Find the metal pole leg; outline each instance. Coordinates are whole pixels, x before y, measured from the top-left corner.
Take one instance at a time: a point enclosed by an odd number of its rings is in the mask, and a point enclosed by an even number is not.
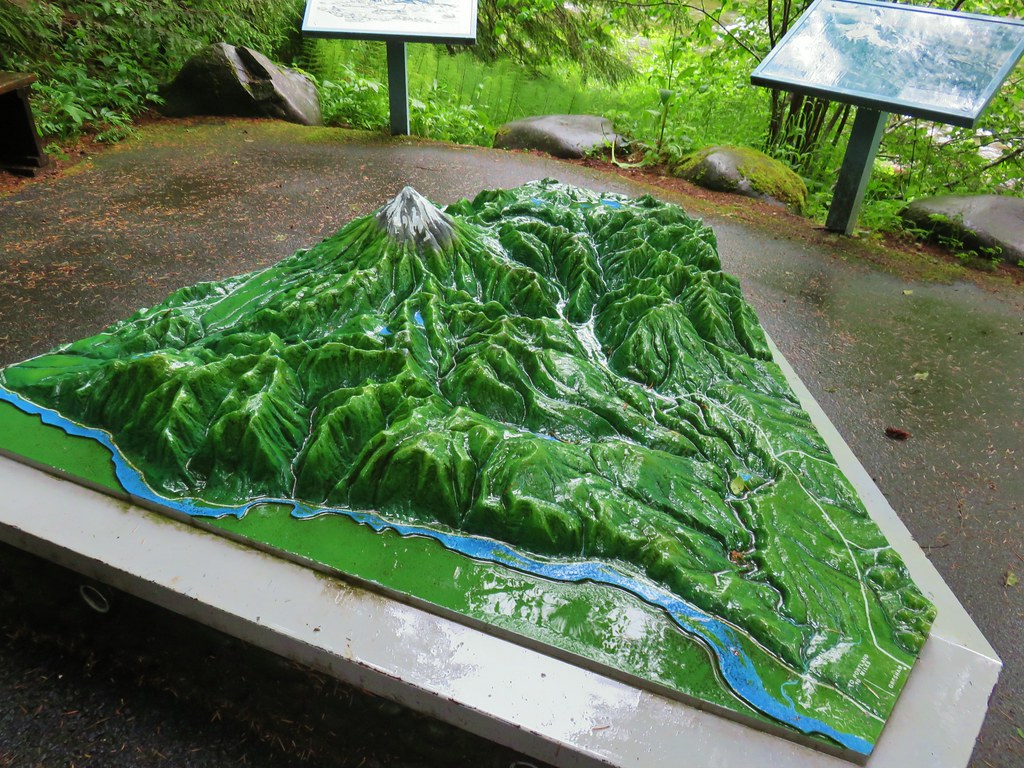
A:
[[[409,125],[408,92],[406,57],[406,47],[404,41],[390,41],[386,41],[389,91],[390,127],[392,135],[408,135],[410,131]]]
[[[885,124],[889,113],[859,107],[857,111],[850,140],[844,158],[827,218],[826,229],[849,235],[853,232]]]

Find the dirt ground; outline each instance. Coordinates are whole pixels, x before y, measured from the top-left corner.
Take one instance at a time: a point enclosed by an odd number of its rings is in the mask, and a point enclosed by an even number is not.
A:
[[[671,175],[664,165],[637,167],[635,163],[639,158],[627,157],[615,164],[608,157],[590,157],[578,160],[563,160],[559,162],[613,174],[640,184],[667,192],[687,202],[687,209],[700,214],[711,214],[758,226],[813,244],[828,244],[835,248],[837,238],[821,225],[805,217],[755,199],[708,190]],[[905,276],[944,281],[959,279],[972,281],[979,285],[1024,284],[1024,268],[1007,264],[994,265],[987,263],[969,265],[938,244],[901,235],[859,231],[857,236],[840,245],[857,258]],[[35,178],[0,172],[0,198],[18,191],[26,185],[74,172],[77,167],[112,149],[115,145],[96,142],[91,136],[85,135],[65,145],[51,157],[53,163]],[[137,120],[140,129],[163,124],[201,124],[202,119],[174,119],[150,111]],[[549,157],[539,152],[526,152],[538,157]]]

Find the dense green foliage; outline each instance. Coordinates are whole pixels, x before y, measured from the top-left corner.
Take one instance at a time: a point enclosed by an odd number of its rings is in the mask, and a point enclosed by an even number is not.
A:
[[[646,162],[673,162],[709,144],[729,144],[764,149],[802,174],[809,188],[808,214],[823,219],[852,121],[852,110],[842,105],[751,87],[748,74],[809,4],[809,0],[597,0],[566,6],[549,0],[481,0],[478,46],[465,49],[410,45],[411,122],[413,133],[454,142],[489,145],[498,126],[511,119],[543,113],[599,113],[612,118],[620,132],[633,137]],[[41,76],[35,95],[43,135],[61,139],[87,127],[107,139],[116,139],[129,129],[131,117],[157,100],[156,84],[169,78],[190,53],[216,39],[251,45],[286,63],[298,64],[319,80],[325,117],[332,124],[383,130],[388,122],[386,71],[382,44],[297,39],[302,0],[202,0],[187,7],[165,0],[109,0],[63,3],[29,0],[25,9],[7,0],[0,0],[0,68],[32,70]],[[1024,195],[1024,67],[1018,67],[991,103],[976,131],[894,117],[888,125],[861,221],[868,228],[897,228],[896,212],[909,200],[933,194],[995,192]],[[1018,0],[911,0],[915,3],[997,15],[1019,15]]]
[[[286,57],[296,41],[303,0],[199,0],[187,4],[168,0],[84,0],[64,3],[30,0],[23,6],[5,0],[0,0],[0,69],[34,72],[40,77],[33,94],[39,129],[44,136],[66,139],[86,127],[98,132],[100,139],[118,139],[129,128],[132,117],[158,101],[157,86],[173,76],[186,59],[207,43],[224,39]]]
[[[509,59],[523,65],[533,74],[541,68],[572,62],[579,64],[585,72],[597,75],[610,82],[626,79],[632,75],[628,61],[623,57],[615,24],[626,19],[625,7],[609,0],[591,0],[579,3],[565,3],[554,0],[483,0],[478,7],[478,39],[474,54],[486,62]]]
[[[104,429],[158,494],[232,506],[258,498],[296,499],[315,509],[366,511],[399,523],[495,539],[544,560],[605,563],[652,582],[748,636],[795,672],[791,692],[775,693],[866,734],[878,731],[935,615],[845,479],[772,358],[766,339],[736,280],[721,271],[713,232],[677,207],[653,200],[604,196],[547,181],[486,193],[439,211],[409,189],[375,215],[359,218],[320,244],[259,272],[187,288],[97,335],[0,371],[0,384],[83,425]]]

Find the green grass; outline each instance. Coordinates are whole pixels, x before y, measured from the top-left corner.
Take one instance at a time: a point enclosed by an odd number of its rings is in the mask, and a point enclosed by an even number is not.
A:
[[[508,59],[484,63],[465,51],[452,55],[436,45],[414,44],[408,46],[409,89],[413,132],[431,138],[490,146],[497,127],[508,121],[540,114],[597,114],[611,118],[619,131],[653,149],[658,142],[664,108],[667,112],[661,149],[665,154],[679,156],[705,145],[731,140],[753,145],[758,142],[761,117],[766,105],[764,93],[747,85],[729,84],[730,73],[712,67],[700,85],[691,92],[677,93],[663,105],[654,50],[642,49],[636,58],[637,76],[614,86],[584,75],[580,68],[568,63],[558,69],[532,73]],[[326,85],[325,116],[329,122],[355,127],[384,129],[388,123],[385,49],[382,44],[357,41],[310,40],[305,43],[300,64]]]

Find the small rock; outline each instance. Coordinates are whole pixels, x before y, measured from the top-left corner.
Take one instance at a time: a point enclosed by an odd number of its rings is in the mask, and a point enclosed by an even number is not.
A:
[[[807,189],[802,179],[784,164],[756,150],[744,147],[714,146],[700,150],[685,158],[673,169],[673,174],[710,190],[735,193],[791,208],[798,212],[802,211],[806,203]]]
[[[166,100],[160,111],[169,116],[178,117],[194,115],[226,115],[250,117],[270,117],[306,125],[321,125],[322,121],[318,95],[314,83],[302,73],[276,65],[257,51],[220,42],[209,46],[189,60],[171,83],[160,88],[160,95]]]
[[[625,140],[615,132],[611,121],[603,117],[591,115],[550,115],[529,117],[507,123],[499,128],[494,138],[494,147],[505,149],[536,149],[561,158],[580,158],[589,153],[603,151],[614,144],[616,151],[624,150]]]
[[[893,440],[900,441],[904,441],[910,438],[911,434],[907,431],[899,428],[889,426],[885,428],[884,432],[885,436]]]
[[[998,195],[963,196],[950,195],[919,199],[901,211],[900,216],[913,226],[926,230],[934,236],[953,239],[962,243],[965,250],[977,250],[982,258],[992,256],[1012,264],[1024,261],[1024,198]]]

